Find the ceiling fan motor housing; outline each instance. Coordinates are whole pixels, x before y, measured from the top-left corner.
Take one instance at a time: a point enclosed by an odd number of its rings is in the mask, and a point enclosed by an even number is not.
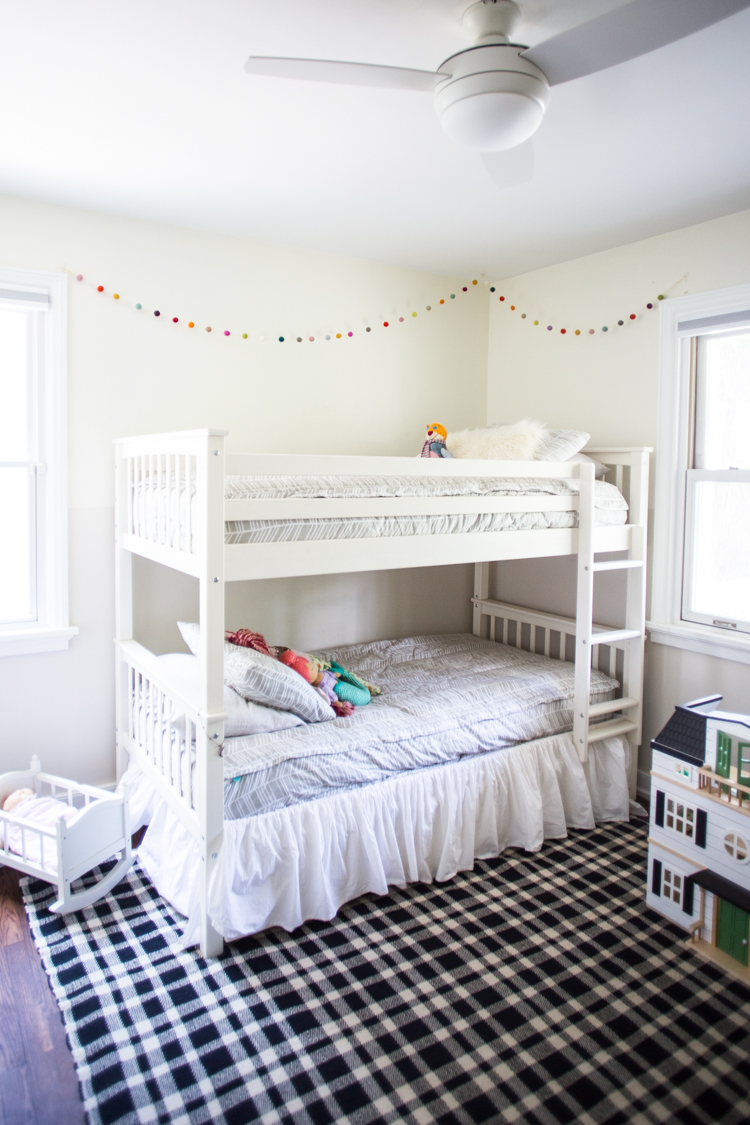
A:
[[[524,47],[506,42],[472,46],[446,60],[439,69],[438,74],[445,73],[445,78],[439,81],[435,89],[435,108],[444,130],[451,139],[475,150],[485,152],[501,151],[520,144],[531,136],[539,126],[549,101],[549,86],[545,75],[537,66],[520,55]]]

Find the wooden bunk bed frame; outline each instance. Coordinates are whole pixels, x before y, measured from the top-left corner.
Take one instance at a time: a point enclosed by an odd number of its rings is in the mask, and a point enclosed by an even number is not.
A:
[[[224,454],[226,431],[199,430],[119,439],[115,443],[116,513],[116,708],[118,777],[129,759],[136,762],[195,839],[201,853],[201,951],[204,956],[219,956],[224,942],[207,915],[208,887],[223,833],[223,780],[221,754],[224,737],[223,687],[224,589],[228,581],[466,563],[474,563],[473,632],[566,661],[571,645],[575,660],[574,743],[583,762],[593,742],[624,733],[631,744],[631,796],[635,795],[637,751],[641,738],[649,447],[586,450],[609,467],[630,505],[627,525],[594,527],[594,466],[589,463],[453,460],[390,457]],[[541,511],[578,511],[578,528],[353,539],[331,540],[224,544],[225,520]],[[448,497],[224,499],[226,475],[473,477],[579,479],[579,495]],[[200,690],[197,698],[187,698],[153,654],[133,639],[132,562],[134,553],[199,579]],[[576,618],[566,618],[499,602],[488,597],[490,562],[563,555],[577,555]],[[628,570],[625,626],[618,630],[593,623],[594,576],[599,571]],[[186,745],[195,744],[196,769],[184,768],[164,748],[170,713],[186,715]],[[608,703],[589,704],[592,664],[621,679],[623,696]],[[596,561],[596,553],[627,552],[625,560]]]

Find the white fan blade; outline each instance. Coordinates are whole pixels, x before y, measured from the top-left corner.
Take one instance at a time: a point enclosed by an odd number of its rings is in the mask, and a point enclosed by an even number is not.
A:
[[[606,69],[617,64],[650,52],[711,25],[750,6],[750,0],[635,0],[629,4],[615,9],[549,39],[520,53],[543,71],[551,86]]]
[[[432,92],[439,77],[442,81],[445,76],[418,70],[369,64],[335,61],[250,56],[244,67],[247,74],[368,87],[415,90]]]
[[[533,178],[534,168],[534,152],[533,143],[531,139],[513,148],[497,152],[482,153],[481,158],[489,175],[497,187],[502,190],[514,187],[527,182]]]

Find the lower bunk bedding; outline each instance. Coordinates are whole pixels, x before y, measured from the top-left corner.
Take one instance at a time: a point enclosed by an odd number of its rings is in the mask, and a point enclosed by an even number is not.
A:
[[[568,828],[593,828],[595,821],[628,820],[629,745],[624,738],[608,738],[592,745],[588,763],[581,765],[571,738],[574,665],[463,634],[375,642],[320,653],[383,687],[383,694],[350,717],[226,741],[224,750],[225,792],[223,845],[209,891],[209,914],[216,929],[228,940],[278,925],[290,931],[307,919],[329,919],[350,899],[416,881],[444,880],[511,846],[537,851],[545,839],[565,837]],[[140,860],[161,894],[188,919],[183,941],[186,946],[198,943],[197,887],[200,856],[192,838],[165,801],[154,796],[145,777],[133,766],[128,774],[133,812],[150,825],[139,850]],[[592,673],[592,703],[612,699],[618,683],[601,673]]]

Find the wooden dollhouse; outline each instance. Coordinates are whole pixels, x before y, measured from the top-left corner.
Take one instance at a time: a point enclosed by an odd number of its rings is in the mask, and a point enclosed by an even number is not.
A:
[[[648,905],[690,932],[692,948],[744,979],[749,981],[748,944],[750,937],[750,716],[715,710],[722,697],[712,696],[679,706],[653,743],[647,898]]]

